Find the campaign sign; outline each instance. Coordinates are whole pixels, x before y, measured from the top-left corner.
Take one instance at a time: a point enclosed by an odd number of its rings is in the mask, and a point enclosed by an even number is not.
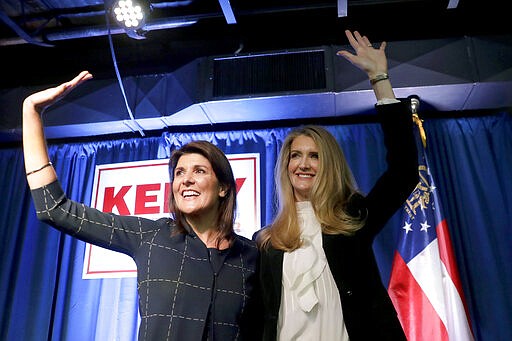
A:
[[[170,184],[167,159],[153,160],[101,165],[96,166],[93,191],[91,201],[91,206],[102,211],[122,215],[129,215],[142,217],[150,219],[156,219],[170,216],[168,201],[171,188]],[[234,229],[237,234],[250,238],[254,232],[260,228],[260,189],[259,154],[255,153],[227,155],[235,176],[237,187],[237,209]],[[133,260],[127,255],[99,247],[91,244],[87,244],[85,253],[82,279],[103,278],[136,277],[136,266]]]

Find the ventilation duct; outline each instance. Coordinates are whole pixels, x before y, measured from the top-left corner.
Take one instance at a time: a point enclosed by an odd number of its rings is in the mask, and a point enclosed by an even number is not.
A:
[[[274,51],[258,54],[208,57],[196,60],[169,74],[129,77],[123,80],[129,104],[138,123],[145,130],[157,130],[169,127],[181,127],[227,123],[238,123],[242,125],[248,122],[321,118],[372,113],[375,99],[365,74],[335,53],[341,46],[327,46],[294,51]],[[429,40],[389,42],[387,49],[390,77],[398,97],[418,95],[422,102],[422,109],[442,112],[508,108],[512,107],[512,35],[500,36],[484,36]],[[128,132],[133,131],[116,80],[90,80],[45,113],[45,123],[48,138],[64,138]],[[0,92],[0,141],[20,141],[20,114],[21,102],[25,96],[38,89],[17,88]]]

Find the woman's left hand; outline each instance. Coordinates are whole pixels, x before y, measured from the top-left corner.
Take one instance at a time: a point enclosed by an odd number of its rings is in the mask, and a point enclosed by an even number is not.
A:
[[[370,80],[379,74],[387,73],[388,68],[387,63],[387,59],[385,54],[386,42],[382,42],[378,48],[374,48],[370,41],[366,36],[363,36],[357,31],[352,32],[346,29],[345,33],[351,46],[355,50],[355,54],[349,52],[345,50],[338,51],[337,55],[344,57],[353,64],[368,74]]]

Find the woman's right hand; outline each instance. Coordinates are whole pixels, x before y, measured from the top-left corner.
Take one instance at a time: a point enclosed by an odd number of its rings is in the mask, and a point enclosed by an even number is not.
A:
[[[49,184],[57,178],[56,173],[51,164],[46,145],[44,130],[41,115],[45,109],[64,97],[77,86],[93,77],[88,71],[83,71],[71,80],[60,85],[40,91],[28,96],[23,102],[22,125],[23,149],[25,166],[29,188],[34,189]]]

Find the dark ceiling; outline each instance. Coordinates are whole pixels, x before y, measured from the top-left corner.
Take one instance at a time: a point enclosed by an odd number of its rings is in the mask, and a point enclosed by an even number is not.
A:
[[[512,31],[507,18],[506,1],[430,0],[348,0],[346,16],[338,16],[338,10],[343,8],[344,0],[193,0],[179,0],[175,1],[153,0],[152,20],[155,25],[145,35],[145,39],[137,40],[120,33],[114,22],[111,26],[112,40],[120,71],[123,76],[128,75],[169,72],[199,57],[239,53],[246,53],[347,43],[343,33],[343,29],[357,29],[366,34],[375,42],[437,38],[472,35],[508,33]],[[106,27],[105,6],[101,0],[1,0],[0,5],[0,45],[1,67],[0,88],[56,83],[66,79],[82,69],[89,69],[97,78],[111,78],[115,76]],[[228,24],[222,10],[223,5],[231,6],[237,23]],[[195,24],[170,29],[157,29],[157,24],[182,23],[191,21]]]
[[[153,0],[151,17],[147,22],[144,39],[134,39],[113,23],[102,0],[0,0],[0,145],[21,140],[20,106],[24,96],[35,89],[67,80],[83,69],[89,70],[96,78],[50,109],[54,114],[45,116],[47,138],[69,138],[150,131],[204,127],[224,127],[226,123],[245,128],[247,122],[269,124],[301,119],[314,120],[359,115],[372,111],[374,98],[365,75],[343,59],[335,56],[335,49],[348,45],[343,30],[358,30],[375,42],[388,41],[389,70],[396,95],[400,97],[415,95],[422,99],[422,109],[441,113],[508,108],[512,107],[512,27],[509,23],[508,1],[488,0]],[[119,87],[115,64],[125,85]]]

